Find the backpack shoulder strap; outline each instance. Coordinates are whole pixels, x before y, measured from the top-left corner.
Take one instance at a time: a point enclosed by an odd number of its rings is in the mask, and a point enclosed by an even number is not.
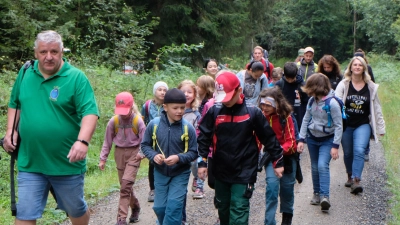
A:
[[[139,125],[138,127],[139,118],[138,114],[135,114],[135,116],[133,120],[132,121],[132,129],[135,135],[136,133],[137,137],[139,133]]]
[[[269,62],[268,58],[265,58],[265,66],[266,64],[265,72],[269,73],[268,74],[269,77],[270,75],[270,69]]]
[[[247,108],[250,118],[251,123],[254,129],[255,126],[253,120],[255,117],[255,109],[256,111],[255,107],[247,107]]]
[[[310,97],[309,104],[308,103],[308,108],[312,107],[312,105],[314,101],[314,97]]]
[[[330,108],[330,102],[333,97],[330,97],[325,100],[325,104],[323,108],[321,109],[324,109],[326,112],[328,116],[328,122],[327,126],[330,127],[332,126],[332,120]]]
[[[145,103],[145,116],[147,121],[151,120],[150,119],[149,117],[150,113],[150,105],[152,100],[147,100]]]
[[[118,115],[114,115],[113,120],[114,118],[114,135],[117,135],[119,128],[119,117]]]
[[[156,146],[157,138],[156,134],[158,126],[159,126],[160,121],[160,117],[157,117],[152,120],[154,124],[153,129],[152,135],[153,145],[152,145],[154,150],[156,150]]]
[[[188,150],[188,143],[189,139],[188,128],[188,124],[186,120],[184,119],[182,119],[182,132],[183,134],[181,136],[181,140],[185,142],[185,147],[184,152],[185,154]]]

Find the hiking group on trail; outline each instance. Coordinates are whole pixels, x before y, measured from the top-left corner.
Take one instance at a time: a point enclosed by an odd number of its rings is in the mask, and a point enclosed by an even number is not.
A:
[[[239,225],[248,224],[250,208],[250,202],[260,168],[264,168],[266,187],[264,225],[275,224],[279,198],[282,225],[292,224],[294,211],[294,183],[303,181],[299,161],[306,144],[310,155],[312,179],[311,204],[320,206],[322,212],[328,212],[331,206],[330,197],[330,161],[339,159],[339,145],[343,147],[345,172],[343,181],[353,195],[363,192],[362,177],[364,162],[368,161],[369,143],[370,138],[378,139],[385,134],[385,124],[375,82],[362,50],[357,50],[342,76],[339,64],[332,55],[324,55],[317,64],[313,62],[314,50],[311,46],[300,50],[296,62],[286,62],[283,68],[275,67],[269,60],[267,51],[258,46],[253,49],[251,62],[236,74],[228,70],[218,71],[218,61],[209,58],[204,65],[205,75],[200,76],[196,82],[184,80],[175,88],[171,88],[163,81],[156,82],[153,87],[153,99],[147,100],[139,111],[132,94],[123,90],[115,96],[115,115],[108,121],[98,166],[100,170],[104,170],[111,148],[115,145],[114,157],[120,185],[120,195],[116,218],[116,225],[140,222],[141,205],[134,193],[133,188],[141,161],[146,157],[149,161],[148,179],[149,189],[148,202],[153,202],[153,210],[156,216],[155,224],[166,225],[187,225],[186,202],[190,173],[195,177],[191,186],[193,199],[203,199],[205,181],[214,191],[214,205],[219,214],[215,224],[228,225]],[[83,192],[87,151],[99,114],[93,90],[84,73],[71,65],[62,57],[63,44],[61,36],[56,31],[42,31],[36,38],[34,51],[36,59],[31,66],[21,69],[12,90],[8,108],[7,129],[3,147],[9,154],[18,154],[18,197],[15,224],[34,224],[42,216],[50,189],[54,190],[58,208],[65,211],[73,224],[88,224],[90,216]],[[57,134],[50,142],[47,137],[49,133]]]

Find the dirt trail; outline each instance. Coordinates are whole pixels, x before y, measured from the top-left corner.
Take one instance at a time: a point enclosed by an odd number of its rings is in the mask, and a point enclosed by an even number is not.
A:
[[[312,184],[308,151],[302,154],[302,158],[301,162],[304,179],[303,184],[295,184],[295,201],[293,223],[295,225],[306,225],[310,224],[321,225],[374,224],[386,224],[388,205],[387,201],[390,196],[385,187],[386,182],[384,152],[381,144],[371,143],[370,161],[365,164],[362,183],[364,187],[364,193],[357,195],[350,194],[350,188],[343,187],[347,177],[344,166],[342,150],[340,150],[340,156],[339,160],[331,162],[331,189],[330,200],[332,206],[328,213],[322,213],[319,206],[315,206],[308,204],[312,195]],[[215,224],[217,217],[217,212],[214,208],[213,203],[213,191],[205,184],[205,190],[206,198],[199,200],[193,200],[189,182],[188,198],[187,201],[187,222],[192,225],[211,225]],[[114,193],[103,200],[98,204],[91,208],[93,212],[90,221],[90,225],[108,225],[115,224],[116,220],[116,215],[119,193]],[[265,173],[263,172],[258,174],[258,181],[256,185],[256,189],[251,200],[251,208],[249,224],[262,225],[264,220],[265,200]],[[155,224],[156,218],[152,209],[153,203],[147,203],[147,195],[149,190],[147,179],[142,179],[135,184],[135,192],[139,199],[142,208],[138,225],[150,225]],[[279,225],[281,221],[281,215],[278,207],[276,219]],[[62,224],[65,225],[69,224],[69,221]]]

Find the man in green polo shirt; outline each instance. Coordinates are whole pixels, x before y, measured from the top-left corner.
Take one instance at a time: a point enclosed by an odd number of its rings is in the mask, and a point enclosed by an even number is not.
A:
[[[58,202],[58,207],[66,211],[70,218],[72,224],[88,224],[89,220],[88,208],[83,196],[84,174],[86,170],[86,157],[89,143],[94,132],[99,114],[93,90],[87,78],[83,72],[71,65],[63,59],[63,44],[61,36],[56,31],[45,31],[38,34],[35,43],[35,61],[25,72],[21,69],[12,90],[9,105],[7,130],[4,142],[5,151],[12,152],[15,148],[11,141],[11,136],[15,114],[17,125],[19,121],[19,133],[21,140],[18,156],[18,195],[17,212],[15,224],[36,224],[36,220],[42,216],[50,186],[54,189]],[[18,135],[14,135],[14,144]]]

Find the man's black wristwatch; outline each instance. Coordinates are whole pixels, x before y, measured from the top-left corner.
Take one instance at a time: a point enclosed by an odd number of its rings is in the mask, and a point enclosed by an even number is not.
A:
[[[89,143],[86,141],[82,139],[78,139],[76,140],[82,143],[87,146],[89,146]]]

